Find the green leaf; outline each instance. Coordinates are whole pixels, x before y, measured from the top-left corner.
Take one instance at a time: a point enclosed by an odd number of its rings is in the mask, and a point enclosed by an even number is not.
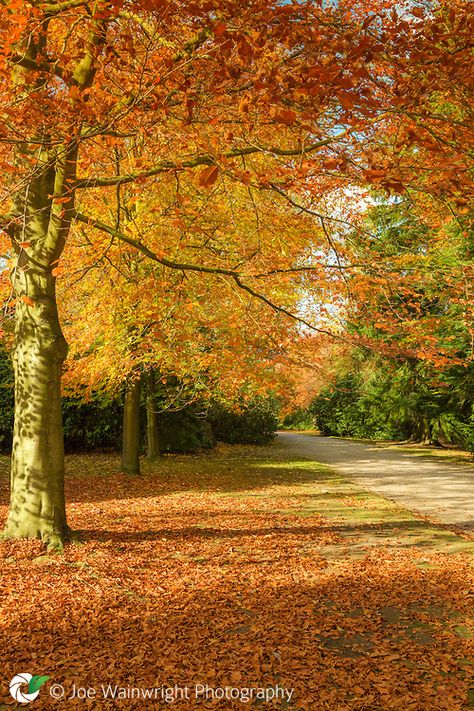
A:
[[[33,676],[29,682],[28,687],[28,693],[34,693],[39,690],[42,686],[50,677],[46,675],[44,676]]]

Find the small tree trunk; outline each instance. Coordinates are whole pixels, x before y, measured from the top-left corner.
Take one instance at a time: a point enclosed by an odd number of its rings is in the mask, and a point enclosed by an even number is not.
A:
[[[40,538],[54,547],[60,547],[69,533],[66,521],[64,490],[64,458],[61,404],[61,376],[62,364],[67,352],[67,346],[59,322],[55,294],[55,281],[50,272],[30,269],[17,277],[23,283],[18,285],[17,293],[26,292],[29,296],[18,300],[16,308],[16,326],[13,359],[15,378],[15,417],[11,477],[11,502],[4,534],[5,538]]]
[[[410,439],[414,442],[419,443],[426,445],[432,444],[432,440],[430,424],[426,416],[419,416],[417,419],[414,433]]]
[[[159,457],[161,453],[157,426],[156,407],[155,373],[151,368],[146,375],[146,401],[147,423],[147,458],[152,461]]]
[[[139,420],[140,408],[140,380],[138,379],[130,382],[126,390],[124,404],[123,429],[122,470],[125,473],[131,475],[140,475],[139,453],[140,445],[140,424]]]

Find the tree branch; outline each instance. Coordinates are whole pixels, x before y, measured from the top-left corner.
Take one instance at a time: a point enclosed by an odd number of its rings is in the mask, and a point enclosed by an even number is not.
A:
[[[113,228],[98,220],[76,211],[72,215],[76,220],[85,224],[90,225],[99,230],[117,238],[117,239],[130,245],[151,259],[161,264],[166,267],[177,270],[199,272],[213,274],[223,274],[229,276],[240,275],[233,270],[220,268],[208,267],[200,265],[176,262],[160,256],[141,242],[140,241],[126,235],[118,230]]]
[[[87,0],[63,0],[63,2],[48,2],[44,3],[33,2],[34,6],[39,7],[47,15],[56,15],[66,10],[77,8],[82,6],[87,7]]]
[[[176,262],[160,256],[138,240],[132,238],[96,219],[75,211],[74,218],[78,221],[91,226],[116,238],[130,245],[154,261],[170,269],[184,271],[189,271],[231,277],[238,287],[269,306],[272,310],[283,314],[301,324],[312,331],[324,334],[336,339],[343,340],[342,336],[317,327],[300,317],[275,303],[262,294],[256,291],[242,281],[243,274],[234,270],[216,267],[208,267],[201,265]]]
[[[269,187],[272,191],[273,190],[283,197],[287,202],[300,211],[315,217],[319,219],[322,222],[326,221],[338,223],[349,227],[367,236],[373,236],[371,233],[348,221],[341,218],[332,217],[328,215],[323,215],[323,214],[308,208],[292,199],[283,189],[270,182]]]
[[[81,189],[111,186],[133,182],[137,180],[155,176],[161,173],[171,171],[197,167],[203,165],[212,165],[216,164],[216,158],[208,154],[204,154],[191,159],[175,162],[165,161],[147,170],[119,176],[113,176],[102,178],[78,178],[76,187]],[[294,149],[283,149],[276,147],[250,146],[244,148],[231,150],[222,154],[223,158],[239,157],[259,153],[264,153],[290,157],[306,155],[322,147],[332,144],[349,132],[345,131],[335,136],[315,142],[306,147],[301,147]]]
[[[284,308],[276,304],[262,294],[256,291],[249,286],[243,283],[237,274],[231,276],[239,288],[249,293],[254,297],[268,305],[274,311],[281,313],[303,325],[312,331],[327,335],[332,338],[339,340],[346,340],[341,336],[324,329],[316,327],[304,319]]]
[[[44,62],[38,62],[28,56],[22,55],[13,55],[9,61],[16,65],[29,70],[40,72],[45,72],[59,77],[64,78],[63,70],[56,64],[51,64]]]

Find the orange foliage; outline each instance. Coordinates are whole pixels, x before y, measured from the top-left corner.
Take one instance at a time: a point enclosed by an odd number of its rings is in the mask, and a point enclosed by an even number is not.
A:
[[[326,303],[344,298],[344,279],[333,282],[322,266],[331,247],[331,228],[339,217],[341,189],[374,186],[396,193],[408,190],[442,199],[445,209],[465,214],[471,187],[469,165],[472,118],[467,100],[471,86],[470,57],[472,14],[468,1],[443,2],[433,13],[392,1],[347,0],[332,4],[247,2],[181,3],[146,0],[86,3],[74,1],[21,3],[7,0],[1,6],[0,80],[2,89],[0,158],[4,177],[0,199],[4,213],[1,221],[17,248],[34,257],[34,246],[17,236],[23,220],[17,197],[31,178],[62,155],[77,156],[77,168],[51,199],[71,246],[53,273],[74,279],[79,271],[129,248],[169,270],[194,271],[225,278],[232,287],[246,290],[243,296],[272,300],[299,313],[289,293],[303,285],[314,292],[318,308],[310,313],[311,327],[325,327],[332,314],[320,317]],[[265,218],[265,195],[270,207],[296,221],[300,204],[319,215],[290,230],[281,222],[278,231],[250,224],[242,216],[242,188],[254,205],[254,222]],[[220,238],[210,233],[201,205],[209,198],[208,208],[223,216]],[[359,197],[345,196],[347,220],[358,222]],[[232,204],[234,186],[241,186],[233,217],[221,208],[224,198]],[[285,271],[304,267],[301,279],[285,283]],[[104,294],[97,316],[108,308],[109,298]],[[232,231],[233,249],[225,246],[228,230]],[[220,284],[216,278],[209,288],[216,293]],[[68,228],[76,223],[75,243]]]
[[[300,469],[281,469],[282,461],[244,463],[256,453],[239,447],[221,451],[216,461],[193,458],[168,458],[140,479],[116,475],[116,461],[103,455],[68,458],[71,477],[67,483],[71,525],[83,531],[84,545],[69,546],[63,556],[45,556],[39,541],[11,541],[1,546],[3,700],[7,701],[6,681],[22,670],[52,676],[33,706],[38,709],[86,706],[84,700],[54,701],[49,695],[49,686],[61,683],[69,696],[74,686],[98,688],[93,705],[103,709],[168,709],[164,700],[102,699],[101,685],[170,688],[207,684],[211,687],[284,687],[293,691],[293,707],[306,711],[424,709],[450,711],[466,709],[472,651],[472,603],[473,567],[464,555],[441,554],[399,544],[396,539],[366,546],[362,559],[351,560],[348,548],[352,539],[382,532],[377,525],[364,525],[350,530],[336,518],[306,511],[318,486],[313,474]],[[181,709],[205,708],[240,709],[243,703],[235,700],[191,700],[177,701]],[[263,455],[274,460],[276,450],[265,449]],[[281,708],[281,698],[268,704],[268,708]],[[423,522],[415,521],[421,539]],[[6,478],[0,481],[5,496]]]

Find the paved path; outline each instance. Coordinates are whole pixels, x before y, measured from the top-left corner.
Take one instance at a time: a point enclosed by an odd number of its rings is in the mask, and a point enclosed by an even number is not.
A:
[[[410,510],[419,512],[446,524],[451,524],[468,529],[474,529],[474,466],[461,463],[444,462],[439,459],[416,455],[407,451],[338,439],[285,432],[278,434],[278,440],[291,454],[325,463],[347,475],[364,487],[403,504]]]

